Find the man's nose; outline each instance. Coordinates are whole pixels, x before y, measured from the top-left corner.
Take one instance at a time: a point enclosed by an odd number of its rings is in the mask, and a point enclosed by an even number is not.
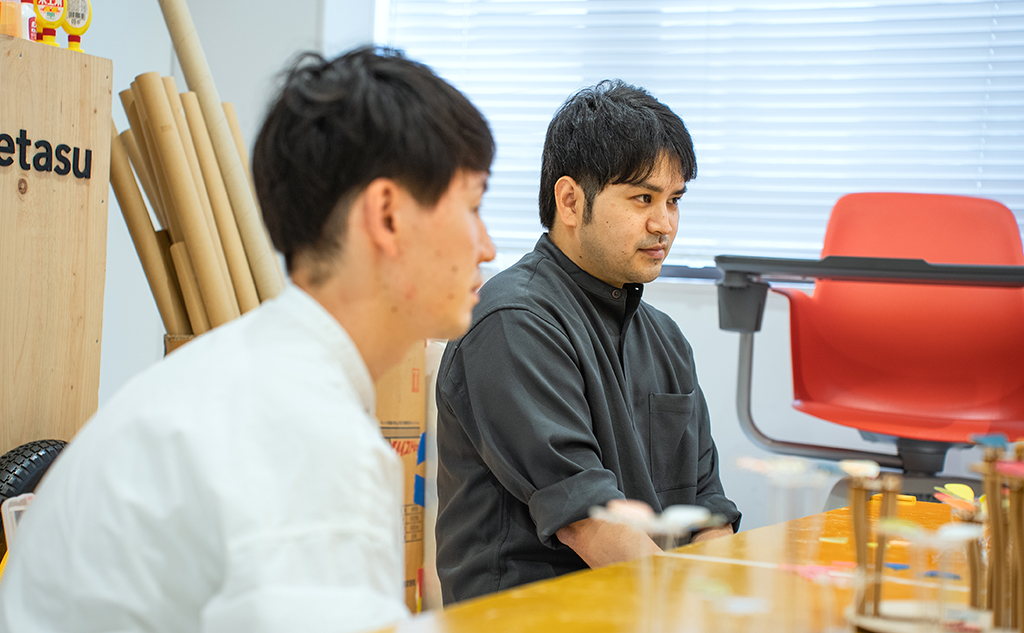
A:
[[[649,218],[647,224],[648,231],[653,234],[664,235],[671,233],[672,228],[671,217],[671,213],[668,207],[667,202],[653,207],[651,216]]]
[[[480,262],[488,262],[493,260],[496,255],[496,249],[490,237],[482,218],[480,220],[479,218],[481,238],[480,253],[481,257]]]

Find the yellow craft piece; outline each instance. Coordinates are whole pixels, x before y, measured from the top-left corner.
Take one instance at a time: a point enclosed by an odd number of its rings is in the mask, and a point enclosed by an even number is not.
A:
[[[7,553],[5,552],[0,560],[0,577],[2,577],[3,571],[5,567],[6,563],[6,561]]]
[[[912,505],[916,504],[917,500],[915,496],[911,495],[897,494],[897,505]],[[881,498],[881,492],[870,496],[869,503],[880,504]]]
[[[975,497],[974,490],[968,485],[957,483],[949,483],[945,485],[946,492],[947,491],[954,496],[969,501],[973,501]]]

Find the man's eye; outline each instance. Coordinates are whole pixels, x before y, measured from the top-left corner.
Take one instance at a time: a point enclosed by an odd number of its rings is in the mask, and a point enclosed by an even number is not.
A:
[[[669,203],[673,206],[678,206],[679,203],[681,199],[681,196],[677,196],[679,197],[674,197],[669,200]]]
[[[650,204],[652,200],[652,198],[650,194],[642,194],[636,197],[637,199],[645,204]]]

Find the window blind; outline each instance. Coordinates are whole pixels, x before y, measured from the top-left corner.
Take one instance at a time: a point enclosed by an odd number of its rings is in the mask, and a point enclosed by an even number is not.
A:
[[[668,264],[696,267],[712,265],[716,254],[818,258],[830,209],[843,194],[864,191],[906,191],[981,196],[1002,202],[1024,221],[1024,0],[975,1],[873,0],[708,0],[377,0],[377,39],[428,65],[471,98],[491,122],[498,148],[482,213],[499,250],[498,267],[508,266],[531,247],[542,230],[537,215],[540,156],[547,124],[557,107],[576,89],[615,77],[645,88],[681,116],[694,138],[699,172],[682,201],[679,231]]]

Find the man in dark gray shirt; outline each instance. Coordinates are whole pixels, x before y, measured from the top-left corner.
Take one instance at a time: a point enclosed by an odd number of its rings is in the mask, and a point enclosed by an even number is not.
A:
[[[697,533],[693,541],[734,532],[741,515],[723,492],[706,403],[698,384],[690,345],[670,317],[641,301],[644,283],[656,279],[677,231],[679,200],[697,170],[691,139],[681,119],[643,90],[618,82],[604,82],[573,95],[557,112],[547,131],[541,175],[540,216],[546,230],[531,253],[484,285],[468,334],[448,345],[437,376],[439,476],[438,480],[437,565],[446,604],[573,571],[631,559],[658,549],[644,532],[587,518],[589,507],[624,498],[644,500],[658,512],[673,504],[698,504],[724,516],[729,524]]]

